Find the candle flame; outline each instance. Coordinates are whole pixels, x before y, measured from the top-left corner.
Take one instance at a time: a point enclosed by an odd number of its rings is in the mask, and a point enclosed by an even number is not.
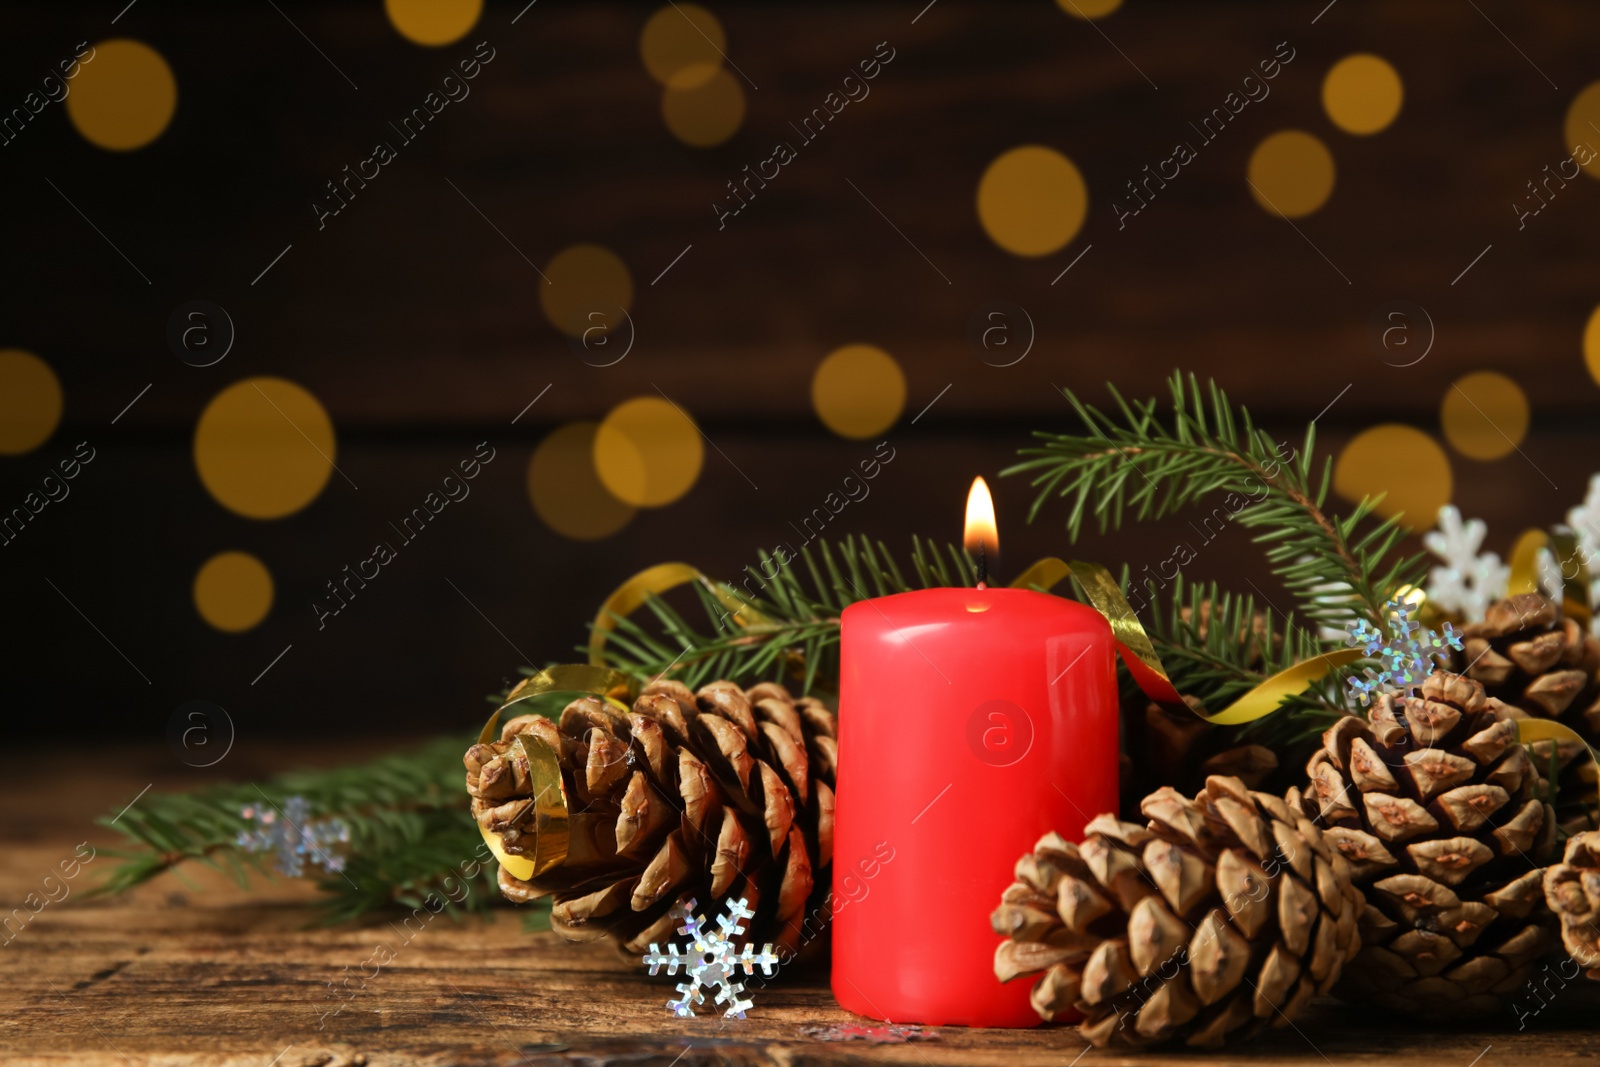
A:
[[[984,552],[991,560],[998,555],[999,545],[993,500],[989,489],[983,477],[976,477],[973,482],[967,500],[963,544],[967,552],[976,555],[981,542]]]

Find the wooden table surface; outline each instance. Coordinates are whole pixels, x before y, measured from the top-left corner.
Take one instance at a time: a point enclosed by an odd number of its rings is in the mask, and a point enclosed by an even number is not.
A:
[[[525,934],[513,909],[457,925],[441,917],[404,943],[387,916],[356,926],[310,930],[310,897],[302,883],[265,881],[246,893],[206,869],[166,876],[121,899],[82,898],[114,861],[100,855],[70,885],[72,895],[39,911],[0,951],[0,1061],[6,1064],[173,1065],[545,1065],[860,1064],[1155,1065],[1197,1062],[1269,1065],[1417,1064],[1463,1067],[1600,1063],[1600,1000],[1575,984],[1518,1032],[1515,1021],[1486,1021],[1466,1027],[1423,1027],[1383,1013],[1318,1003],[1292,1027],[1218,1055],[1090,1052],[1069,1028],[987,1031],[941,1028],[936,1039],[906,1044],[825,1043],[804,1036],[802,1027],[861,1021],[833,1003],[824,969],[786,974],[761,993],[748,1020],[674,1019],[664,1009],[672,983],[621,961],[604,945],[569,945],[551,934]],[[147,785],[175,788],[195,779],[164,750],[111,747],[86,751],[61,747],[0,755],[0,914],[10,914],[80,842],[109,847],[115,839],[91,820],[132,800]],[[258,745],[250,758],[230,758],[230,772],[243,779],[304,762],[304,753]],[[375,975],[369,961],[382,942],[400,946]],[[329,985],[346,979],[354,995],[340,1007]]]

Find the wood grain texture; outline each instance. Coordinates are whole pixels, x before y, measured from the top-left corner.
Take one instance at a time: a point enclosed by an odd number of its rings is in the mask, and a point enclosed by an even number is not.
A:
[[[860,1021],[835,1005],[823,969],[798,970],[772,981],[747,1021],[675,1020],[663,1008],[671,983],[619,960],[607,946],[566,944],[551,934],[525,934],[515,911],[457,925],[443,918],[406,929],[404,913],[333,929],[311,929],[308,891],[299,883],[265,883],[246,893],[204,869],[162,878],[119,900],[82,899],[88,885],[113,860],[101,852],[73,882],[71,895],[34,916],[0,951],[0,1060],[8,1064],[110,1067],[481,1067],[580,1065],[587,1067],[790,1067],[827,1063],[947,1066],[1060,1067],[1065,1064],[1165,1067],[1190,1063],[1245,1063],[1262,1067],[1316,1067],[1332,1063],[1467,1067],[1471,1064],[1576,1067],[1600,1057],[1591,991],[1575,986],[1562,991],[1518,1033],[1512,1021],[1486,1020],[1469,1028],[1433,1028],[1319,1001],[1295,1024],[1220,1055],[1088,1052],[1072,1031],[1060,1028],[978,1031],[942,1027],[937,1040],[889,1046],[817,1042],[800,1033],[801,1027]],[[93,816],[118,809],[147,785],[175,787],[186,778],[161,769],[172,762],[164,751],[119,748],[82,751],[79,767],[62,771],[58,753],[11,751],[1,758],[0,902],[8,913],[82,840],[103,848],[112,842]],[[247,770],[338,761],[339,750],[301,752],[258,747]],[[385,966],[370,965],[380,944],[395,953]]]

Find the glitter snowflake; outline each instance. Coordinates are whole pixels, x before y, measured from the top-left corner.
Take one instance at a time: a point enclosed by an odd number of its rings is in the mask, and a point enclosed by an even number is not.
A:
[[[1489,605],[1505,595],[1511,569],[1494,552],[1480,553],[1487,530],[1486,523],[1477,519],[1464,521],[1459,510],[1453,505],[1445,505],[1439,510],[1438,529],[1424,534],[1423,543],[1444,565],[1431,568],[1426,590],[1429,600],[1443,611],[1458,615],[1468,623],[1482,621]]]
[[[349,827],[340,819],[311,820],[309,804],[304,797],[292,796],[285,799],[281,810],[268,803],[241,808],[241,815],[252,823],[253,828],[239,833],[236,844],[250,853],[275,853],[275,868],[286,877],[301,877],[307,862],[331,872],[343,871],[345,858],[337,849],[350,841]]]
[[[1418,687],[1434,669],[1435,661],[1449,650],[1462,648],[1461,638],[1446,621],[1442,635],[1424,627],[1408,616],[1414,607],[1403,598],[1395,597],[1386,606],[1390,619],[1389,636],[1365,619],[1358,620],[1346,641],[1351,645],[1362,646],[1365,656],[1379,661],[1381,670],[1365,669],[1365,678],[1349,678],[1350,688],[1362,705],[1367,705],[1375,692],[1408,693]]]
[[[743,1019],[754,1002],[743,998],[744,984],[734,981],[740,967],[749,976],[759,964],[765,976],[771,976],[779,960],[768,943],[757,953],[753,944],[746,942],[741,952],[735,950],[732,938],[746,933],[742,921],[755,915],[747,908],[747,898],[726,903],[727,914],[717,919],[715,929],[707,929],[704,919],[694,913],[696,902],[693,898],[675,906],[671,913],[684,921],[677,931],[688,939],[681,953],[678,944],[669,944],[665,953],[653,942],[642,959],[654,976],[665,965],[668,975],[676,975],[679,966],[684,967],[688,981],[676,985],[681,998],[668,1001],[667,1006],[678,1017],[694,1017],[693,1005],[704,1003],[703,990],[716,989],[714,1003],[727,1005],[724,1016]]]

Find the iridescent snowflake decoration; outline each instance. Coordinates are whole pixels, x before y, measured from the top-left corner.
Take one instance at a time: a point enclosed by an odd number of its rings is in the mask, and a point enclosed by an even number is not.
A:
[[[346,862],[339,848],[350,841],[349,827],[340,819],[311,820],[309,803],[302,796],[292,796],[285,799],[281,810],[268,803],[241,808],[241,815],[252,823],[253,829],[240,832],[236,840],[238,847],[253,853],[274,853],[276,870],[286,877],[301,877],[308,862],[331,872],[342,871]]]
[[[1365,669],[1363,678],[1351,676],[1349,686],[1363,706],[1369,704],[1375,692],[1388,692],[1406,695],[1418,687],[1434,670],[1436,660],[1444,656],[1449,649],[1462,649],[1462,641],[1449,622],[1444,623],[1443,635],[1423,627],[1409,616],[1414,606],[1397,596],[1385,606],[1390,618],[1389,637],[1365,619],[1358,620],[1347,639],[1348,644],[1362,647],[1365,656],[1379,661],[1381,670]]]
[[[672,913],[685,922],[677,931],[688,939],[681,953],[678,944],[668,944],[666,953],[654,942],[642,959],[654,976],[665,965],[668,975],[675,975],[682,965],[689,981],[676,985],[681,998],[668,1001],[667,1006],[677,1017],[694,1017],[693,1005],[704,1003],[703,990],[716,989],[714,1003],[727,1006],[723,1016],[743,1019],[754,1002],[743,998],[744,984],[734,981],[740,967],[749,976],[759,964],[764,975],[771,977],[779,960],[768,943],[757,953],[753,944],[747,943],[737,953],[731,939],[746,932],[742,921],[755,915],[747,906],[747,898],[726,903],[727,914],[717,919],[717,930],[706,930],[704,919],[693,913],[697,902],[692,899],[674,906]]]
[[[1438,529],[1423,535],[1423,545],[1443,563],[1431,569],[1426,590],[1429,600],[1443,611],[1458,615],[1468,623],[1482,621],[1489,605],[1505,595],[1511,569],[1494,552],[1480,552],[1487,530],[1486,524],[1478,519],[1464,521],[1459,510],[1454,505],[1445,505],[1439,510]]]

